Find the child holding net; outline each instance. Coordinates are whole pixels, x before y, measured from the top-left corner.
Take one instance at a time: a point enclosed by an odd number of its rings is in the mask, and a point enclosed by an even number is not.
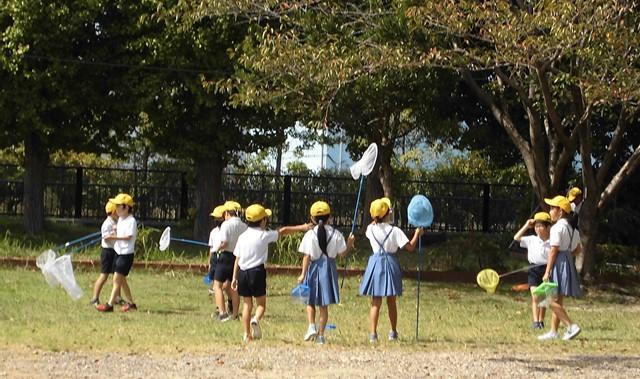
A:
[[[551,223],[550,215],[546,212],[539,212],[535,214],[533,219],[529,219],[513,237],[515,241],[519,242],[521,247],[527,248],[527,256],[529,263],[536,266],[530,267],[528,271],[528,283],[531,293],[532,299],[531,306],[533,318],[532,329],[544,329],[544,320],[546,308],[539,306],[539,297],[534,294],[535,289],[542,283],[542,279],[545,272],[550,247],[549,238]],[[531,228],[535,230],[535,235],[523,235]]]
[[[378,341],[377,330],[380,308],[382,304],[382,298],[386,297],[391,330],[389,334],[389,340],[394,341],[398,339],[397,324],[397,312],[396,297],[402,295],[402,273],[396,253],[400,248],[411,252],[415,250],[418,240],[423,233],[423,228],[416,228],[411,242],[400,228],[388,224],[391,217],[391,201],[387,198],[382,198],[373,201],[370,206],[370,214],[374,221],[367,228],[365,235],[369,239],[373,252],[369,259],[360,287],[360,295],[371,296],[371,306],[369,314],[370,332],[369,340],[371,344]]]
[[[310,214],[314,225],[313,229],[306,232],[299,246],[299,252],[303,254],[302,272],[298,279],[298,283],[305,283],[309,288],[309,300],[306,308],[308,324],[308,328],[304,338],[305,342],[314,339],[319,344],[325,344],[324,333],[328,318],[328,305],[340,303],[336,257],[346,255],[347,251],[353,248],[355,238],[351,234],[346,244],[342,233],[328,224],[331,211],[329,205],[323,201],[317,201],[310,207]],[[320,307],[319,328],[315,328],[316,306]]]
[[[550,219],[555,222],[550,231],[550,247],[549,257],[543,277],[543,281],[551,280],[557,284],[558,296],[552,299],[550,307],[553,312],[550,331],[538,337],[539,340],[549,340],[558,338],[558,328],[561,321],[567,328],[562,337],[563,341],[575,338],[581,331],[580,327],[571,321],[564,307],[563,302],[564,297],[579,297],[582,293],[578,274],[572,257],[581,251],[579,231],[572,227],[568,219],[572,211],[570,203],[566,197],[560,195],[550,199],[544,199],[545,203],[550,205]]]

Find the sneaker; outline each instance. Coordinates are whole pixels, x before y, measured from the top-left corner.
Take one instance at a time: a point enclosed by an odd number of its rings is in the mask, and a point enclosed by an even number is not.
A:
[[[544,321],[540,321],[539,323],[540,327],[540,329],[544,329],[545,327]]]
[[[95,299],[91,299],[88,304],[91,305],[97,306],[99,303],[99,299],[97,298],[93,298]]]
[[[373,344],[378,342],[378,339],[377,334],[370,334],[369,339],[369,343]]]
[[[535,321],[536,322],[532,322],[531,329],[536,330],[540,330],[544,329],[541,322]]]
[[[108,304],[98,304],[96,307],[96,309],[100,312],[113,312],[113,306]]]
[[[388,335],[388,340],[391,341],[397,341],[398,339],[398,335],[397,331],[390,331]]]
[[[230,320],[232,318],[226,313],[222,314],[219,314],[217,317],[217,319],[221,322],[225,322]]]
[[[558,334],[557,333],[553,331],[550,331],[546,333],[539,336],[538,335],[538,340],[542,341],[549,340],[557,339],[558,338]]]
[[[577,336],[581,331],[580,327],[576,324],[571,324],[567,329],[562,338],[564,340],[570,340]]]
[[[119,305],[122,306],[127,304],[125,300],[123,298],[119,298],[115,301],[115,305]]]
[[[324,336],[322,335],[317,335],[316,339],[315,339],[317,344],[320,345],[326,344],[325,343],[326,341]]]
[[[133,310],[137,310],[137,308],[136,304],[132,303],[125,303],[123,307],[122,305],[121,311],[123,312],[127,312]]]
[[[250,324],[252,332],[252,335],[253,339],[261,339],[261,329],[258,320],[254,317],[253,319],[252,317]]]
[[[312,340],[317,336],[317,332],[316,327],[314,324],[310,324],[304,336],[304,341],[308,341]]]

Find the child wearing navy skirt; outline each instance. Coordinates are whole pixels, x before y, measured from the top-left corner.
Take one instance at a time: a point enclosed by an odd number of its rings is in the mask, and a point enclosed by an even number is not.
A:
[[[418,241],[423,232],[423,228],[417,228],[410,242],[402,230],[388,223],[390,219],[391,203],[388,198],[382,198],[373,201],[370,206],[370,212],[373,222],[368,226],[365,234],[371,244],[373,252],[369,259],[360,287],[360,295],[371,296],[371,306],[369,315],[370,329],[369,342],[374,343],[378,341],[377,330],[380,308],[382,304],[382,298],[386,296],[391,330],[389,334],[389,340],[394,341],[398,339],[397,324],[397,314],[396,297],[402,295],[402,273],[396,253],[400,249],[404,249],[410,252],[414,251]]]
[[[307,308],[307,318],[309,325],[303,340],[307,341],[315,339],[318,344],[325,344],[324,332],[328,318],[328,305],[340,303],[336,257],[346,255],[347,251],[353,248],[355,238],[351,234],[346,244],[341,232],[327,224],[331,211],[329,205],[323,201],[317,201],[310,207],[310,214],[314,225],[313,229],[306,232],[299,246],[299,252],[304,254],[301,274],[298,278],[298,283],[304,283],[309,286],[310,292]],[[320,307],[319,328],[315,325],[316,306]]]
[[[581,331],[580,327],[571,321],[563,305],[563,297],[580,297],[582,293],[579,277],[573,259],[581,250],[580,236],[579,231],[572,226],[568,220],[572,210],[569,200],[565,197],[560,195],[550,199],[544,199],[545,203],[551,206],[549,212],[551,220],[555,222],[550,231],[550,251],[545,272],[543,276],[544,281],[551,280],[558,284],[558,296],[551,301],[550,307],[553,312],[550,331],[538,337],[539,340],[550,340],[558,338],[558,328],[561,321],[567,328],[562,337],[563,341],[575,338]]]

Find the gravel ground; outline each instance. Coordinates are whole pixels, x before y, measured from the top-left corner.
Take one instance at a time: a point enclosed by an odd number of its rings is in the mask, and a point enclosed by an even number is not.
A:
[[[319,378],[348,378],[357,377],[378,378],[471,377],[504,377],[529,378],[540,377],[623,378],[640,377],[640,356],[591,355],[587,356],[566,355],[555,357],[539,357],[528,355],[482,352],[441,351],[429,352],[359,348],[349,349],[326,346],[302,348],[261,346],[256,343],[245,347],[235,347],[219,351],[213,350],[207,355],[188,354],[176,355],[102,353],[52,352],[37,350],[19,350],[3,348],[0,352],[0,378],[88,378],[107,377],[130,378],[199,378],[203,377],[270,378],[294,377]]]

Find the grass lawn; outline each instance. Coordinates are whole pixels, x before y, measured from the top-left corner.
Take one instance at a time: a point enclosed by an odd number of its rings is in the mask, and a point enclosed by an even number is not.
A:
[[[87,304],[91,287],[98,272],[76,270],[76,278],[86,295],[77,302],[73,302],[62,288],[49,288],[40,271],[16,268],[0,268],[0,345],[4,348],[35,348],[53,351],[107,351],[165,353],[205,353],[214,345],[236,345],[241,343],[242,329],[240,322],[234,321],[223,323],[212,320],[213,304],[199,275],[183,272],[160,272],[134,270],[130,278],[130,285],[139,308],[138,312],[100,314]],[[640,351],[640,306],[636,300],[605,293],[591,293],[583,300],[567,300],[569,315],[584,329],[575,341],[539,343],[530,329],[529,294],[512,292],[500,287],[495,295],[486,294],[473,284],[461,285],[423,282],[421,289],[420,320],[420,340],[415,341],[416,291],[415,281],[404,280],[405,295],[399,299],[399,343],[391,343],[382,338],[378,347],[417,350],[477,349],[508,352],[518,351],[536,354],[563,353],[587,353],[632,354]],[[301,346],[306,326],[304,306],[290,301],[289,292],[296,282],[293,276],[269,276],[268,281],[268,296],[266,316],[263,323],[264,339],[253,344]],[[358,278],[347,279],[342,295],[343,305],[329,307],[330,322],[338,327],[327,334],[328,346],[353,347],[368,347],[368,299],[357,296]],[[379,335],[385,338],[389,328],[386,306],[382,307]],[[111,287],[108,283],[101,297],[104,302]]]

